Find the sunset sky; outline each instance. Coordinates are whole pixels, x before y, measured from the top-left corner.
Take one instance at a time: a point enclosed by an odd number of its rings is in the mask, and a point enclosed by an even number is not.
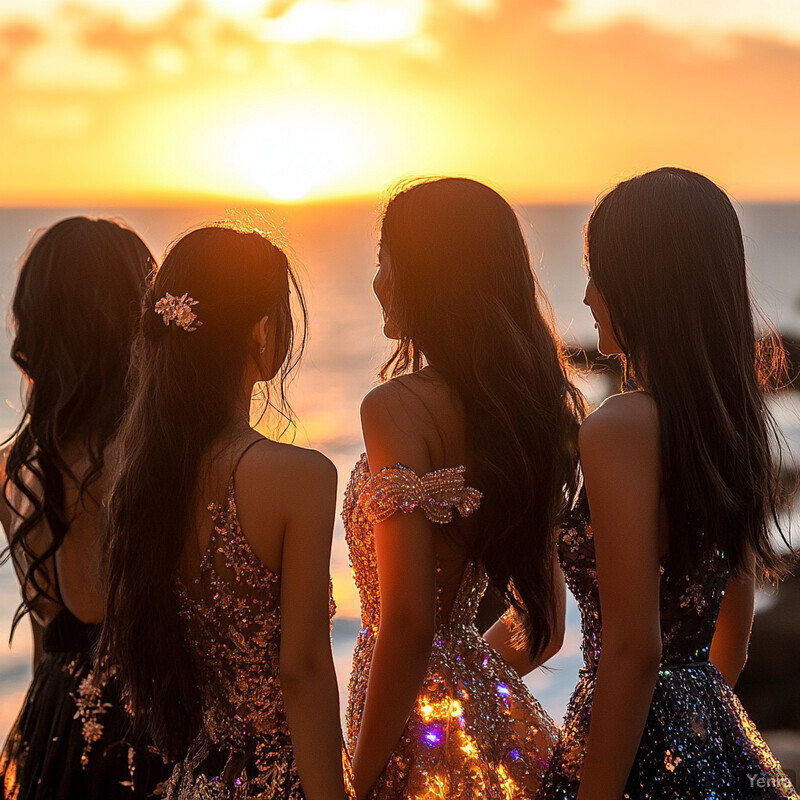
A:
[[[188,0],[84,0],[0,0],[0,205],[80,203],[164,203],[227,197],[251,201],[374,197],[401,176],[424,174],[461,174],[486,179],[518,201],[587,201],[625,175],[667,163],[698,169],[719,181],[740,199],[800,199],[800,4],[794,0]]]

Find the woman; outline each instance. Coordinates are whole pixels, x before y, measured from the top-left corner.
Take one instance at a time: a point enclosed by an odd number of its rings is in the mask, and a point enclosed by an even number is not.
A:
[[[134,729],[148,734],[177,764],[164,793],[167,798],[274,798],[278,800],[337,800],[345,798],[337,689],[330,646],[329,561],[336,491],[336,470],[323,455],[265,438],[250,427],[250,400],[256,381],[275,386],[282,404],[285,379],[297,362],[289,291],[300,292],[284,253],[258,231],[209,226],[187,234],[173,246],[145,295],[140,332],[134,343],[130,405],[115,444],[118,463],[108,503],[108,607],[100,649],[117,668],[134,718]]]
[[[354,470],[345,498],[344,517],[351,562],[360,593],[363,625],[356,648],[347,719],[358,797],[391,798],[523,798],[535,795],[553,743],[555,727],[502,655],[526,672],[559,650],[563,628],[563,583],[554,579],[554,529],[575,479],[575,440],[582,399],[567,378],[564,358],[541,311],[542,300],[514,210],[494,191],[476,181],[446,178],[409,185],[393,196],[384,213],[375,290],[384,312],[384,334],[396,344],[380,375],[390,379],[366,395],[361,410],[366,452]],[[497,622],[483,641],[473,622],[487,583],[517,611],[518,626]]]
[[[639,388],[608,398],[581,426],[580,449],[585,491],[560,537],[559,552],[567,580],[582,610],[584,663],[542,797],[604,800],[657,798],[679,800],[798,797],[731,689],[745,662],[753,611],[754,580],[765,575],[780,576],[783,566],[767,527],[776,512],[777,477],[770,453],[774,430],[762,394],[767,363],[757,343],[746,279],[742,237],[736,213],[726,195],[706,177],[685,170],[665,167],[621,183],[598,203],[585,230],[589,278],[585,300],[595,318],[601,353],[622,355],[627,379]]]
[[[127,716],[107,677],[93,682],[91,650],[97,638],[105,606],[101,562],[102,542],[100,501],[106,486],[106,445],[120,423],[125,397],[123,387],[131,339],[147,274],[156,266],[146,246],[134,232],[113,222],[79,217],[63,220],[46,231],[33,245],[22,265],[12,304],[15,335],[11,355],[28,382],[22,418],[4,455],[4,492],[0,515],[21,587],[22,601],[11,629],[29,614],[34,634],[34,677],[19,716],[7,738],[0,762],[0,785],[3,796],[13,798],[124,798],[149,796],[164,771],[163,764],[142,750],[136,755],[126,740]]]

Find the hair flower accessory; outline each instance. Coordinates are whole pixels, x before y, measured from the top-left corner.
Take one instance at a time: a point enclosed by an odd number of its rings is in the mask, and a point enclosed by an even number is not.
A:
[[[188,332],[194,331],[203,323],[197,320],[197,316],[191,308],[199,303],[186,293],[179,297],[174,296],[167,292],[164,297],[157,301],[154,308],[156,314],[161,315],[165,326],[174,321],[177,326]]]

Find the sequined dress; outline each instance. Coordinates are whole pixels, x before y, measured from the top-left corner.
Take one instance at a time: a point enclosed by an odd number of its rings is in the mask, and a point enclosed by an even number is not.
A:
[[[186,638],[195,661],[203,711],[203,726],[183,760],[175,768],[164,793],[171,800],[304,800],[281,692],[279,672],[281,620],[280,611],[280,576],[268,569],[250,547],[239,525],[232,477],[224,505],[212,504],[208,507],[215,525],[200,566],[200,575],[191,589],[177,581]],[[349,762],[343,744],[342,753],[346,778]],[[331,593],[330,617],[336,612]]]
[[[169,771],[162,759],[145,746],[134,748],[127,739],[130,721],[113,678],[94,669],[92,653],[101,625],[82,622],[63,605],[52,621],[42,629],[42,654],[18,717],[7,736],[0,759],[0,797],[9,800],[76,798],[83,800],[119,800],[152,797]]]
[[[483,568],[471,563],[465,568],[451,610],[437,608],[436,632],[423,686],[400,740],[370,796],[375,800],[425,799],[430,800],[524,800],[535,796],[553,746],[556,731],[554,723],[531,695],[515,671],[487,644],[474,625],[477,609],[488,582]],[[343,514],[351,564],[360,596],[362,625],[356,645],[347,712],[348,743],[352,752],[360,729],[372,656],[380,619],[380,599],[373,526],[399,512],[410,513],[419,507],[433,523],[448,524],[455,509],[462,516],[470,515],[479,507],[481,493],[464,485],[464,467],[442,469],[419,477],[407,467],[386,468],[371,475],[365,455],[355,467],[346,491]],[[441,599],[442,586],[436,586]]]
[[[662,660],[648,717],[623,797],[630,800],[742,800],[790,798],[798,800],[798,795],[719,670],[709,660],[711,643],[727,580],[727,570],[723,553],[717,551],[694,579],[668,571],[666,558],[661,565],[660,598]],[[602,630],[593,537],[587,499],[584,491],[560,534],[559,555],[568,585],[581,609],[584,664],[566,713],[564,725],[541,796],[541,800],[569,800],[576,798],[589,730],[593,692],[602,643]]]

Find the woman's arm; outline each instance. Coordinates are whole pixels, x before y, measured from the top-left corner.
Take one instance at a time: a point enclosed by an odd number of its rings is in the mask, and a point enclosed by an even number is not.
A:
[[[355,787],[359,800],[365,798],[383,770],[399,740],[420,691],[430,657],[435,625],[436,593],[436,561],[434,527],[419,509],[409,514],[399,513],[375,526],[375,542],[381,598],[380,621],[369,677],[365,705],[353,760]],[[406,465],[421,475],[431,470],[427,448],[419,432],[419,424],[410,416],[392,384],[384,384],[371,392],[362,403],[362,423],[370,468],[373,473],[385,466]]]
[[[523,676],[545,663],[561,649],[563,643],[565,626],[566,592],[564,577],[556,553],[553,563],[553,584],[555,595],[555,625],[550,640],[540,654],[532,658],[524,640],[518,634],[517,625],[514,620],[514,616],[503,615],[485,632],[484,637],[488,644],[503,657],[505,661],[511,665],[519,675]]]
[[[331,649],[329,621],[329,565],[335,506],[337,476],[334,465],[318,453],[308,452],[295,480],[286,483],[295,488],[285,500],[288,510],[281,562],[281,624],[280,679],[295,757],[305,797],[309,800],[343,800],[345,796],[342,762],[342,736],[339,717],[338,690]]]
[[[621,800],[649,712],[661,655],[659,595],[659,560],[660,448],[657,406],[647,394],[633,393],[611,398],[584,422],[580,435],[581,462],[591,514],[602,622],[602,650],[597,670],[589,734],[577,800]]]
[[[754,567],[754,559],[751,555],[747,573],[728,580],[725,593],[717,620],[716,630],[711,644],[710,660],[720,671],[728,684],[733,688],[746,662],[749,640],[753,621],[755,588]]]

